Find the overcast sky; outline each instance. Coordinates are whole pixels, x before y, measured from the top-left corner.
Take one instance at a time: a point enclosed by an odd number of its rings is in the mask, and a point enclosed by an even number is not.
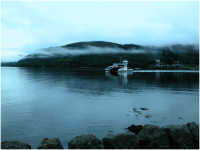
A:
[[[177,44],[177,43],[186,44],[199,44],[199,1],[167,1],[163,2],[159,1],[109,1],[111,2],[103,1],[56,1],[34,1],[30,2],[26,1],[1,1],[1,61],[17,61],[32,52],[38,49],[56,46],[60,46],[76,42],[87,41],[105,41],[123,44],[156,45]]]

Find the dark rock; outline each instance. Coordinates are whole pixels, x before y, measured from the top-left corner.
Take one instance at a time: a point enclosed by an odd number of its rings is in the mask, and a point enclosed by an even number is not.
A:
[[[194,122],[190,123],[187,123],[187,126],[191,133],[192,133],[193,137],[194,147],[195,149],[199,149],[199,126]]]
[[[109,135],[105,137],[102,139],[104,147],[104,149],[139,149],[139,145],[137,137],[135,133],[127,132],[126,133],[122,133],[115,135]]]
[[[153,125],[144,125],[143,129],[139,132],[138,137],[139,144],[141,149],[170,149],[170,145],[167,135],[159,126]]]
[[[103,145],[100,139],[99,139],[95,136],[91,134],[82,134],[84,135],[77,136],[71,140],[68,144],[68,148],[71,149],[103,149]]]
[[[57,138],[47,139],[49,138],[44,138],[41,143],[37,149],[63,149],[62,145],[59,139]]]
[[[135,113],[142,114],[142,112],[141,111],[137,111],[136,107],[135,109],[134,107],[133,110]]]
[[[129,127],[125,129],[127,129],[131,132],[136,133],[134,134],[138,134],[140,131],[141,129],[142,131],[143,126],[141,125],[137,125],[135,126],[134,124]]]
[[[142,110],[150,110],[147,108],[139,108]]]
[[[153,117],[149,114],[144,116],[146,117],[144,118],[148,118]]]
[[[167,134],[170,144],[170,145],[172,149],[190,149],[194,148],[193,143],[193,138],[192,134],[189,129],[188,129],[186,125],[168,125],[161,128],[167,133]]]
[[[179,119],[183,119],[183,118],[178,116],[177,118]]]
[[[25,143],[23,143],[18,141],[12,140],[14,141],[5,141],[1,143],[1,149],[31,149],[31,146]]]

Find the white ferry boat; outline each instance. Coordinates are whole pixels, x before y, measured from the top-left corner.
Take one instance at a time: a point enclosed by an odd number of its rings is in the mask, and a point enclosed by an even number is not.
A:
[[[128,65],[128,61],[127,60],[123,60],[123,62],[121,63],[115,63],[111,66],[106,67],[105,71],[114,72],[122,72],[133,71],[133,69],[131,69],[131,68],[126,65]]]

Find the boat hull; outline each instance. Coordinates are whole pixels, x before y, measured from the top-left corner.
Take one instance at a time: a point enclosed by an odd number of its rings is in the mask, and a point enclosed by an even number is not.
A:
[[[113,68],[109,71],[112,72],[116,72],[120,69],[118,68]]]
[[[120,69],[119,68],[118,72],[129,72],[134,70],[132,69],[122,70]]]

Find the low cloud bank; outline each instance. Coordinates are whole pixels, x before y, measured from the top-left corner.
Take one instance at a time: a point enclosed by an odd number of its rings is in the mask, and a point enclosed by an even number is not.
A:
[[[141,49],[133,49],[125,50],[117,47],[115,48],[106,47],[102,48],[103,47],[88,46],[84,49],[71,49],[60,47],[53,47],[36,50],[36,51],[25,57],[26,58],[44,58],[55,57],[74,56],[82,55],[97,54],[120,54],[118,53],[125,54],[136,54],[143,53],[141,54],[147,53],[156,54],[161,53],[164,51],[170,51],[174,53],[199,53],[199,45],[185,45],[178,44],[168,46],[170,45],[160,47],[152,46],[146,46]]]
[[[119,48],[111,48],[107,47],[103,48],[91,46],[87,46],[87,48],[85,49],[70,49],[59,47],[53,47],[42,49],[40,49],[29,55],[25,58],[37,57],[42,58],[50,57],[61,56],[76,56],[80,55],[97,54],[109,54],[114,53],[112,54],[123,53],[128,53],[133,54],[142,53],[146,53],[147,51],[143,49],[134,49],[126,50]]]

